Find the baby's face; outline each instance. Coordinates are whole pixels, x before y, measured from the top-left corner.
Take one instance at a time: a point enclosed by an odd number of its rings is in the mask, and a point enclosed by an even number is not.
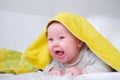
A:
[[[49,25],[47,32],[48,33],[47,37],[48,41],[48,48],[49,50],[51,55],[58,60],[63,63],[74,63],[76,60],[79,54],[80,48],[81,47],[83,42],[82,42],[79,40],[68,31],[63,25],[58,22],[53,22],[53,23]]]

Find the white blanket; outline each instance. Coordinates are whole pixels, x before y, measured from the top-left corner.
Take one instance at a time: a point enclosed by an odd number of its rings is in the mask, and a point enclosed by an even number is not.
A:
[[[120,80],[120,72],[116,72],[106,73],[94,73],[81,75],[76,77],[72,77],[72,75],[68,74],[67,74],[63,76],[57,76],[47,75],[42,72],[38,71],[40,72],[36,72],[21,74],[17,75],[11,74],[0,74],[0,80]]]

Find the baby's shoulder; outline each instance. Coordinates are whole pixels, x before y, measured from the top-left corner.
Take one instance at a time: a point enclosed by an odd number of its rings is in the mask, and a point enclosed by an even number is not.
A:
[[[90,59],[94,59],[99,58],[94,54],[96,53],[94,53],[86,46],[82,49],[84,50],[81,50],[82,57],[85,58]]]

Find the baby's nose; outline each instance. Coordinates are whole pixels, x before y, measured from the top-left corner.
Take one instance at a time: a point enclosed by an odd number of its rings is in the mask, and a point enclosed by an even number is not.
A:
[[[58,41],[54,41],[53,46],[55,47],[59,46],[59,45]]]

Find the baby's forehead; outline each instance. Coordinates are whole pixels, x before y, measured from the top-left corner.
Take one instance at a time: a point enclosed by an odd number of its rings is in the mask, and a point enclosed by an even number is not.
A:
[[[58,21],[52,21],[48,24],[47,29],[50,28],[48,29],[50,29],[51,26],[52,31],[57,31],[59,35],[61,33],[65,35],[68,34],[72,36],[72,37],[76,37],[77,38],[76,36],[72,34],[72,32],[68,29],[66,29],[70,26],[65,26],[65,25],[61,23],[63,22]],[[53,25],[54,25],[54,26],[53,27]],[[56,25],[57,25],[57,26],[56,27]],[[55,30],[55,28],[56,28],[56,29]],[[63,30],[63,31],[62,32],[62,30]],[[48,31],[48,30],[47,30],[47,31]]]
[[[67,26],[65,26],[59,22],[55,22],[51,24],[48,28],[48,34],[52,34],[51,33],[54,35],[54,34],[58,35],[62,35],[66,36],[67,35],[72,37],[76,37],[65,27]]]
[[[64,31],[69,32],[67,28],[66,29],[66,25],[65,27],[62,23],[58,22],[53,22],[48,26],[47,30],[56,30],[60,31],[60,30]]]

